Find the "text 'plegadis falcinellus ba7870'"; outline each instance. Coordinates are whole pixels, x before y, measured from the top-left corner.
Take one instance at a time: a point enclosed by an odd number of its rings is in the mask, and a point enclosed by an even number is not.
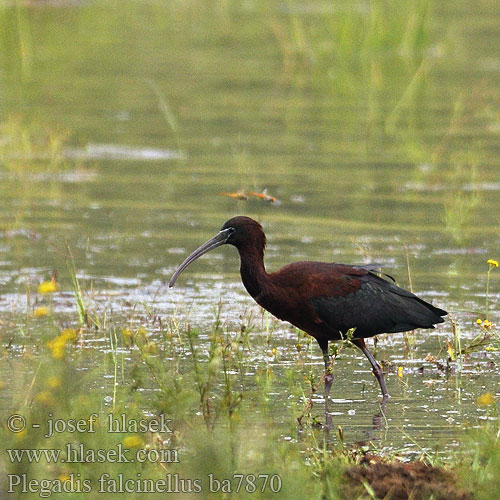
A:
[[[384,401],[389,397],[381,367],[366,347],[364,339],[383,333],[403,332],[419,328],[434,328],[435,324],[443,322],[446,311],[435,307],[407,291],[373,273],[370,267],[354,266],[331,263],[305,261],[292,263],[273,273],[267,273],[264,265],[265,235],[259,223],[249,217],[238,216],[226,221],[219,233],[188,256],[171,277],[169,287],[173,286],[178,277],[187,266],[203,254],[224,244],[230,244],[238,249],[241,261],[240,272],[244,286],[257,303],[278,318],[289,322],[314,337],[322,350],[325,364],[325,411],[333,377],[329,370],[328,341],[341,340],[350,329],[354,329],[352,342],[361,349],[370,362],[381,389]]]

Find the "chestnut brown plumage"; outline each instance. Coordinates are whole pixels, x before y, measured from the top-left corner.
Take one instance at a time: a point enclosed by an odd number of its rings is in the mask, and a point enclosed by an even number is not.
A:
[[[333,378],[328,369],[329,365],[328,342],[340,340],[350,329],[354,329],[352,342],[361,349],[370,362],[381,389],[384,401],[389,397],[380,365],[366,348],[364,339],[382,333],[402,332],[419,328],[434,328],[435,324],[441,323],[447,313],[374,273],[373,266],[353,266],[331,263],[305,261],[292,263],[273,273],[267,273],[264,265],[265,235],[259,223],[249,217],[238,216],[226,221],[218,234],[187,257],[170,279],[169,286],[173,286],[178,276],[189,264],[208,251],[224,244],[230,244],[238,249],[241,263],[240,272],[244,286],[257,303],[281,320],[287,321],[314,337],[322,350],[327,371],[325,375],[325,404]]]

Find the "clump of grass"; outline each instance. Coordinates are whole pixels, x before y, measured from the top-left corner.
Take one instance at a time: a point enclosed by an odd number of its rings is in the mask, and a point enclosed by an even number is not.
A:
[[[67,165],[64,155],[64,148],[68,138],[68,134],[47,126],[41,125],[35,122],[29,123],[20,115],[12,115],[0,124],[0,164],[11,172],[20,174],[26,172],[45,170],[59,170]]]
[[[350,108],[349,122],[341,131],[345,134],[358,134],[364,129],[367,149],[375,148],[382,137],[393,139],[399,148],[403,143],[408,156],[421,158],[426,147],[424,139],[419,140],[417,131],[421,106],[421,97],[424,92],[427,78],[432,69],[435,58],[444,51],[431,50],[438,44],[432,37],[429,28],[430,1],[426,0],[408,2],[382,1],[376,0],[363,4],[353,1],[348,1],[338,5],[329,4],[320,15],[292,3],[288,4],[285,16],[270,15],[268,21],[281,53],[285,75],[289,74],[293,84],[308,78],[313,78],[315,87],[323,88],[332,102],[352,99],[362,111],[353,123],[353,128],[349,128],[353,112]],[[330,119],[337,125],[339,112],[336,108]]]
[[[474,186],[477,179],[478,159],[474,152],[470,150],[469,154],[460,153],[460,157],[456,156],[451,160],[454,166],[450,174],[450,185],[457,186],[446,198],[444,202],[444,221],[446,229],[453,239],[456,244],[463,246],[468,242],[468,229],[473,212],[480,200],[478,191],[475,189],[465,190],[465,185]]]
[[[89,326],[89,316],[87,308],[85,304],[84,297],[80,283],[78,279],[74,260],[73,255],[70,248],[68,244],[66,244],[67,253],[66,264],[67,269],[72,283],[75,300],[78,316],[78,321],[81,326],[85,325]]]
[[[320,23],[312,15],[303,17],[303,11],[292,4],[288,5],[287,18],[282,21],[271,15],[269,22],[281,50],[285,67],[289,69],[300,64],[312,65],[323,68],[332,66],[341,71],[355,71],[377,56],[385,52],[390,48],[402,58],[412,60],[420,55],[428,45],[427,22],[429,2],[425,0],[414,2],[407,2],[404,8],[394,2],[385,3],[379,0],[370,2],[367,9],[363,8],[356,2],[347,2],[340,6],[334,6],[322,14]]]
[[[499,342],[496,333],[496,325],[487,319],[478,318],[476,322],[479,332],[470,340],[462,337],[460,326],[455,318],[451,317],[451,321],[453,333],[453,342],[446,340],[446,350],[447,354],[446,363],[446,368],[432,356],[430,356],[431,360],[436,363],[439,369],[442,369],[449,373],[455,371],[455,376],[457,401],[461,401],[461,394],[462,390],[460,377],[464,366],[468,358],[472,353],[494,351],[499,350],[495,344]],[[485,307],[486,315],[488,315],[488,298],[490,271],[499,265],[494,259],[487,259],[488,266],[486,292],[486,303]],[[454,364],[453,369],[450,363]]]
[[[233,336],[229,333],[225,334],[218,328],[218,320],[216,326],[209,336],[208,358],[206,363],[202,363],[195,342],[197,335],[189,326],[186,332],[191,354],[195,376],[203,417],[207,428],[213,429],[221,415],[225,415],[231,420],[234,416],[242,401],[243,397],[242,365],[244,342],[242,338],[245,334],[245,329],[243,328]],[[217,394],[216,388],[219,377],[222,377],[222,392]]]
[[[489,320],[489,303],[490,281],[490,275],[493,269],[498,268],[498,262],[493,259],[487,259],[488,269],[486,279],[485,304],[485,319],[477,318],[476,325],[479,329],[479,333],[465,346],[464,353],[466,355],[473,352],[479,351],[485,348],[488,350],[495,350],[495,348],[490,346],[492,339],[497,339],[496,330],[496,325]]]
[[[497,497],[500,486],[500,477],[498,473],[500,469],[500,430],[499,409],[495,398],[492,394],[487,392],[479,396],[476,402],[486,413],[487,420],[476,426],[476,429],[470,430],[467,436],[462,451],[463,455],[456,458],[458,470],[461,474],[462,483],[469,485],[474,492],[474,499],[479,500],[490,500]]]

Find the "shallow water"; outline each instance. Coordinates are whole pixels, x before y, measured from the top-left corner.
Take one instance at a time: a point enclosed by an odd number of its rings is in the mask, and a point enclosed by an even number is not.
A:
[[[386,37],[375,30],[359,52],[339,35],[350,26],[366,27],[369,5],[350,1],[340,10],[318,1],[307,8],[293,2],[271,6],[252,1],[237,5],[217,1],[213,8],[192,3],[129,3],[119,9],[101,2],[37,3],[0,8],[2,55],[0,75],[3,129],[2,138],[16,135],[16,115],[34,131],[49,127],[65,130],[69,134],[61,154],[63,167],[47,168],[47,153],[13,147],[0,157],[0,309],[4,318],[2,338],[11,340],[9,322],[27,311],[27,291],[57,270],[63,291],[71,288],[64,261],[66,241],[72,251],[78,274],[94,303],[109,305],[125,317],[135,303],[153,304],[160,315],[186,316],[201,329],[212,326],[218,301],[223,302],[223,321],[234,326],[242,312],[255,307],[239,282],[237,253],[231,248],[219,249],[186,270],[172,291],[165,283],[185,255],[215,233],[227,218],[240,213],[260,219],[268,235],[267,265],[272,271],[293,260],[306,259],[360,264],[380,261],[404,288],[411,286],[421,296],[448,310],[459,324],[464,341],[477,335],[476,317],[485,317],[486,259],[499,257],[499,141],[500,137],[498,15],[496,3],[431,5],[427,23],[415,40],[403,36],[408,19],[398,12],[389,17]],[[387,407],[387,426],[373,430],[372,418],[378,411],[378,391],[366,360],[355,351],[346,351],[335,365],[334,422],[344,428],[348,442],[376,439],[380,447],[413,453],[439,445],[446,450],[455,446],[465,424],[477,422],[487,411],[476,405],[476,398],[487,390],[500,396],[497,352],[473,354],[461,373],[447,374],[425,359],[427,353],[445,359],[446,342],[454,339],[449,321],[432,332],[417,332],[415,351],[406,356],[401,333],[380,340],[378,356],[404,368],[403,378],[391,371],[387,379],[392,398]],[[295,332],[283,323],[274,334],[280,355],[273,367],[277,374],[293,361]],[[75,309],[71,292],[54,297],[55,314],[67,319]],[[252,197],[242,202],[219,193],[266,191],[280,201],[273,204]],[[494,269],[490,286],[490,320],[497,321],[499,281]],[[319,375],[322,364],[319,349],[313,346],[311,362]],[[276,393],[275,419],[279,423],[285,399]],[[313,410],[321,417],[321,399]]]

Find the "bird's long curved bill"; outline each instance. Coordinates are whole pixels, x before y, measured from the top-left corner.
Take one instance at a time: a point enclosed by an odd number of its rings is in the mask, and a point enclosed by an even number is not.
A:
[[[174,273],[170,279],[168,284],[169,288],[173,287],[178,277],[183,271],[187,267],[201,256],[211,250],[216,248],[221,245],[225,244],[231,233],[228,229],[221,231],[215,236],[209,240],[189,255],[180,265]]]

